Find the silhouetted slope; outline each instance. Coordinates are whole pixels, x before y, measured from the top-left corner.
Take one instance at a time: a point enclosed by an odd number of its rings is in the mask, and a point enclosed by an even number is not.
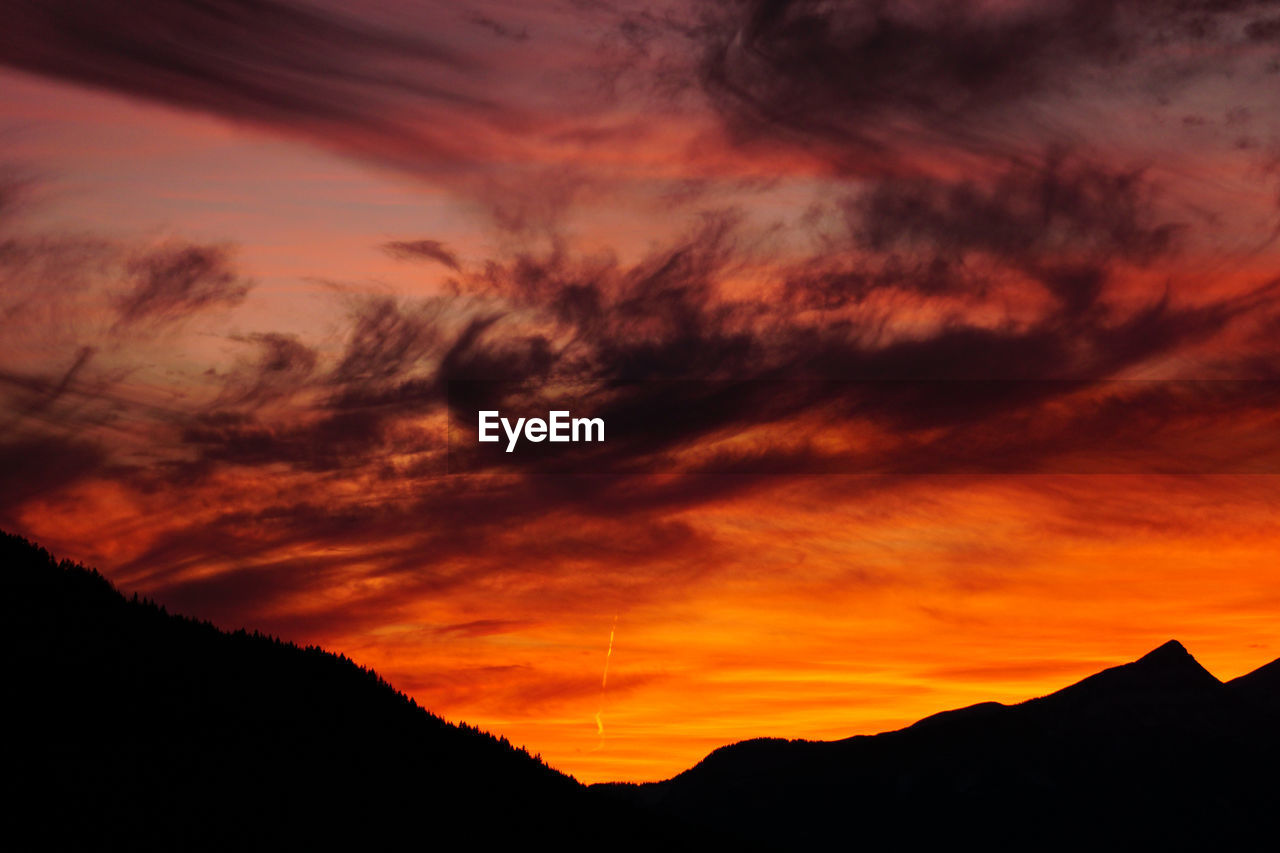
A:
[[[210,625],[171,615],[151,603],[125,599],[98,573],[53,558],[21,539],[0,532],[0,562],[4,703],[8,719],[1,760],[8,834],[27,828],[48,849],[233,849],[347,845],[354,849],[381,849],[394,842],[423,847],[505,849],[549,841],[559,849],[598,849],[604,832],[615,849],[671,848],[673,839],[624,804],[605,802],[510,744],[469,727],[451,725],[423,710],[369,671],[317,648],[304,649],[256,634],[221,632]]]
[[[1049,701],[1062,702],[1067,700],[1114,702],[1129,698],[1141,702],[1185,695],[1201,695],[1220,686],[1221,682],[1198,663],[1179,641],[1172,640],[1133,662],[1106,669],[1079,682],[1033,702],[1043,703]]]
[[[1260,668],[1226,683],[1227,692],[1239,701],[1274,712],[1280,713],[1280,660],[1276,660]]]
[[[833,742],[755,740],[717,750],[692,769],[660,784],[603,788],[619,798],[644,804],[657,813],[681,816],[794,850],[866,847],[870,849],[932,849],[963,842],[995,849],[1272,849],[1280,802],[1275,702],[1280,686],[1280,669],[1273,665],[1228,685],[1221,684],[1174,641],[1134,662],[1104,671],[1053,694],[1014,706],[986,703],[929,717],[903,730]]]

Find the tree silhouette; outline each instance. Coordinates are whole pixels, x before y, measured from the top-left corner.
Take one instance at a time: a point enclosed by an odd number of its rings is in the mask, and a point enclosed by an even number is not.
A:
[[[22,538],[0,532],[0,626],[7,720],[2,759],[9,832],[33,831],[42,849],[247,849],[345,846],[373,850],[409,839],[422,846],[510,849],[538,838],[566,849],[599,849],[600,838],[622,824],[639,830],[615,839],[622,849],[680,848],[689,840],[653,818],[637,821],[633,808],[605,801],[507,741],[465,724],[450,724],[392,688],[378,673],[314,646],[300,647],[257,632],[223,632],[208,623],[169,614],[162,606],[134,595],[126,599],[98,572],[56,558]]]

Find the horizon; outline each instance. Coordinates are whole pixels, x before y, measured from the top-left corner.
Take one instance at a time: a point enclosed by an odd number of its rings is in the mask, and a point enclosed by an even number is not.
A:
[[[1016,707],[1049,697],[1090,680],[1096,675],[1141,664],[1169,650],[1190,662],[1197,670],[1208,674],[1218,686],[1225,687],[1280,662],[1280,658],[1265,662],[1231,679],[1223,679],[1204,666],[1180,640],[1172,638],[1136,657],[1119,663],[1111,664],[1078,680],[1059,686],[1050,692],[1007,702],[983,701],[976,705],[997,705],[1008,708]],[[545,758],[529,749],[527,745],[513,742],[511,746],[558,772],[583,784],[650,784],[666,781],[698,766],[712,753],[742,743],[761,740],[781,740],[789,742],[828,743],[834,741],[797,738],[781,738],[761,735],[718,745],[692,764],[662,779],[642,780],[600,780],[593,782],[578,780],[571,773],[546,762]],[[113,592],[123,600],[129,600],[129,592],[120,589],[96,568],[60,558],[39,544],[0,529],[0,536],[13,538],[29,547],[49,554],[52,566],[70,562],[72,567],[106,580]],[[270,634],[258,634],[264,638],[299,650],[316,649],[329,655],[341,657],[351,664],[377,676],[400,697],[411,698],[395,684],[385,680],[377,671],[331,650],[313,646],[301,646],[287,639]],[[892,733],[914,727],[918,723],[976,706],[939,709],[900,728],[874,732],[858,732],[832,740],[838,741],[853,737]],[[216,629],[221,635],[226,636],[245,629],[215,624],[206,620],[192,620]],[[158,607],[164,612],[163,605],[134,593],[131,604]],[[425,711],[455,726],[473,726],[466,720],[450,720],[437,714],[430,708],[418,705]],[[168,613],[172,617],[189,620],[193,617],[179,613]]]
[[[1280,549],[1280,243],[1280,15],[1265,2],[1079,4],[713,0],[614,3],[386,0],[349,10],[333,0],[1,2],[8,25],[0,35],[0,525],[178,613],[334,651],[372,668],[424,708],[511,739],[584,782],[667,779],[723,744],[753,737],[830,739],[889,730],[945,708],[1038,696],[1177,637],[1224,682],[1280,657],[1274,554]],[[607,440],[550,444],[529,421],[481,445],[477,411],[529,419],[560,411],[607,425]]]

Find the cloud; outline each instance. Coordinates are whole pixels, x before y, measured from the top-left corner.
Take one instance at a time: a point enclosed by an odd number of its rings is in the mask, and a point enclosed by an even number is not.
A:
[[[503,39],[519,42],[527,41],[530,37],[529,29],[524,25],[517,26],[501,22],[483,14],[473,14],[469,19],[476,25]]]
[[[470,60],[433,39],[286,0],[218,0],[197,4],[153,0],[131,3],[109,0],[83,2],[14,0],[6,4],[6,26],[0,36],[0,62],[15,68],[311,137],[323,143],[325,132],[338,136],[329,143],[388,159],[406,156],[415,144],[424,158],[455,146],[442,134],[433,134],[416,122],[425,112],[485,110],[483,99],[467,93],[461,83],[476,69]]]
[[[861,247],[890,255],[891,266],[914,262],[929,269],[930,275],[901,277],[906,282],[924,282],[925,292],[936,292],[938,271],[953,270],[974,255],[989,256],[1043,284],[1060,302],[1064,310],[1076,312],[1095,302],[1112,268],[1123,262],[1144,266],[1170,255],[1182,225],[1157,219],[1153,188],[1140,172],[1111,169],[1052,150],[1039,162],[1016,162],[983,184],[970,180],[950,182],[918,176],[876,181],[871,190],[848,201],[845,211],[854,240]]]
[[[97,443],[74,437],[47,434],[32,436],[7,436],[0,440],[0,519],[8,526],[14,525],[20,511],[29,501],[56,493],[87,478],[104,473],[110,467],[108,450]]]
[[[436,632],[445,636],[479,637],[505,634],[516,632],[520,629],[528,627],[527,623],[517,620],[483,619],[440,626]]]
[[[223,470],[217,480],[200,483],[199,493],[215,512],[164,524],[143,548],[115,565],[120,577],[171,604],[209,619],[231,619],[293,634],[366,628],[424,598],[500,594],[513,610],[555,598],[567,610],[593,612],[600,608],[639,604],[661,590],[648,583],[649,574],[668,575],[671,582],[691,583],[716,564],[717,543],[686,524],[657,517],[670,510],[673,499],[697,503],[698,487],[683,491],[674,484],[653,484],[668,491],[671,500],[645,500],[645,483],[618,478],[570,477],[552,484],[513,479],[502,482],[452,478],[391,484],[368,481],[359,500],[340,499],[329,480],[280,477],[273,485],[256,478],[236,478]],[[577,575],[581,565],[614,565],[587,584]],[[336,598],[326,592],[340,579],[350,580],[362,579]],[[596,508],[584,517],[575,508],[574,494]]]
[[[1272,17],[1252,21],[1245,27],[1245,33],[1248,38],[1254,41],[1266,42],[1280,40],[1280,18]]]
[[[172,321],[213,306],[235,306],[247,296],[251,285],[237,274],[230,260],[230,253],[225,247],[175,244],[137,254],[126,263],[125,271],[132,286],[118,297],[116,304],[121,324],[130,325],[145,321]]]
[[[680,238],[631,262],[554,241],[548,250],[521,246],[473,267],[456,260],[456,293],[419,300],[376,295],[351,299],[336,347],[269,330],[232,336],[253,349],[220,374],[213,396],[179,403],[152,422],[148,469],[129,472],[124,481],[142,491],[219,489],[270,470],[273,496],[243,510],[234,489],[219,498],[236,509],[177,525],[172,536],[193,543],[188,558],[158,544],[138,562],[181,567],[218,542],[219,553],[260,554],[316,545],[397,543],[370,569],[381,578],[412,570],[435,588],[461,586],[510,571],[497,565],[549,540],[560,557],[580,546],[551,536],[558,525],[628,519],[618,550],[632,561],[646,535],[665,553],[702,553],[716,546],[696,532],[656,532],[672,515],[773,488],[779,474],[848,470],[876,472],[1030,470],[1100,448],[1127,412],[1161,404],[1135,390],[1124,405],[1089,397],[1109,380],[1212,341],[1244,315],[1270,310],[1272,292],[1265,286],[1187,300],[1200,282],[1177,269],[1187,226],[1166,216],[1148,173],[1055,148],[955,178],[889,174],[833,194],[809,252],[775,255],[758,227],[737,211],[707,212]],[[613,425],[605,446],[579,448],[551,465],[592,476],[540,477],[540,459],[472,460],[449,446],[448,420],[470,425],[472,409],[487,401],[518,407],[568,403]],[[115,306],[120,322],[166,321],[243,299],[247,288],[224,247],[173,244],[148,252],[123,252],[129,285]],[[1218,396],[1209,407],[1166,406],[1172,420],[1255,412],[1244,394]],[[1165,293],[1127,299],[1132,276],[1154,272],[1171,282]],[[825,439],[873,439],[864,455],[842,456]],[[470,462],[500,477],[447,477],[449,466]],[[262,591],[264,608],[297,584],[297,573]],[[63,363],[46,387],[81,375]],[[439,572],[413,558],[425,552],[441,563]],[[457,573],[449,560],[467,561],[473,573]]]
[[[25,184],[14,168],[10,166],[2,166],[0,170],[0,219],[6,218],[12,215],[22,196]]]
[[[1265,283],[1235,295],[1189,301],[1168,292],[1136,302],[1120,298],[1134,272],[1176,276],[1182,226],[1159,216],[1156,192],[1145,175],[1052,151],[1036,162],[1016,161],[986,182],[887,177],[836,203],[841,229],[807,260],[766,266],[773,290],[744,299],[725,284],[755,265],[757,236],[734,214],[707,216],[681,240],[630,264],[567,250],[526,251],[460,271],[457,295],[417,301],[378,296],[352,301],[342,346],[325,358],[295,341],[262,337],[261,362],[246,362],[212,409],[183,416],[172,477],[190,484],[227,472],[272,468],[294,477],[337,477],[358,484],[362,501],[399,507],[360,522],[388,539],[410,536],[422,518],[432,531],[413,540],[442,560],[470,553],[479,537],[497,555],[500,528],[536,530],[556,517],[656,518],[769,488],[778,474],[846,471],[892,473],[1132,469],[1183,456],[1190,470],[1236,470],[1240,462],[1204,443],[1227,422],[1265,413],[1267,397],[1242,386],[1205,396],[1189,386],[1111,382],[1217,338],[1242,317],[1271,309],[1275,288]],[[606,418],[611,440],[553,457],[470,456],[467,433],[480,406],[544,413],[552,404]],[[352,528],[309,504],[297,515],[284,503],[273,514],[284,542],[341,539]],[[855,299],[840,300],[822,290],[849,270],[874,270],[879,277]],[[924,283],[895,256],[945,268],[945,288]],[[1004,316],[1010,291],[1027,293],[1029,281],[1041,290],[1028,312]],[[952,299],[947,312],[922,311],[922,322],[886,331],[884,312],[908,316]],[[258,402],[287,387],[299,397],[282,410],[261,411]],[[445,477],[449,470],[501,472],[498,480]],[[1159,412],[1172,427],[1156,440],[1145,412]],[[853,437],[862,451],[833,450],[829,440]],[[545,469],[593,475],[541,477]],[[1221,376],[1244,367],[1223,363]]]
[[[884,292],[907,292],[923,298],[990,297],[993,290],[1037,284],[1071,314],[1095,307],[1116,272],[1148,267],[1175,255],[1187,226],[1159,217],[1155,187],[1140,170],[1115,169],[1063,151],[1052,150],[1034,161],[1020,158],[979,179],[946,180],[922,175],[889,176],[874,181],[835,205],[839,226],[830,239],[833,251],[799,266],[789,276],[785,297],[809,309],[832,310],[859,303]]]
[[[1244,40],[1269,32],[1268,2],[1215,3],[1192,0],[1104,0],[968,4],[934,0],[920,4],[883,0],[839,4],[825,0],[741,0],[707,5],[689,31],[697,48],[701,86],[738,141],[814,146],[839,167],[853,172],[900,167],[930,145],[1006,157],[1064,134],[1060,114],[1073,101],[1137,94],[1153,105],[1193,77],[1213,77],[1238,58],[1249,59]]]
[[[332,380],[340,386],[361,383],[374,384],[397,378],[410,369],[439,343],[436,305],[432,303],[407,308],[390,297],[372,297],[355,303],[351,315],[352,323],[344,351],[333,373]]]
[[[298,340],[296,336],[277,333],[255,333],[240,337],[243,342],[253,344],[257,350],[257,358],[237,365],[223,380],[223,390],[216,404],[220,407],[232,407],[250,404],[260,405],[288,398],[305,388],[316,369],[319,357],[317,351]]]
[[[0,332],[5,342],[5,369],[0,371],[0,393],[7,409],[0,431],[21,436],[75,436],[88,442],[123,419],[151,425],[173,413],[149,394],[137,395],[125,386],[126,379],[137,370],[147,348],[174,325],[210,309],[237,305],[244,300],[252,284],[237,271],[228,246],[172,241],[156,246],[142,246],[126,238],[107,239],[28,226],[23,201],[36,182],[16,179],[0,182]],[[113,440],[96,445],[95,453],[109,454]],[[267,394],[264,381],[249,396]],[[264,369],[279,366],[279,357],[263,364]],[[0,168],[0,174],[17,175],[17,170]]]
[[[393,257],[406,260],[433,260],[455,271],[459,271],[460,267],[456,254],[439,241],[423,239],[410,241],[392,241],[384,244],[383,249]]]
[[[1141,170],[1118,168],[1055,147],[1033,160],[1021,157],[984,174],[953,179],[889,174],[832,203],[834,227],[810,256],[789,262],[760,257],[758,234],[734,212],[705,214],[684,238],[628,265],[608,256],[576,254],[560,244],[547,251],[522,250],[458,272],[458,293],[419,301],[372,295],[352,302],[343,346],[327,361],[295,340],[262,335],[262,361],[235,371],[214,409],[185,419],[180,446],[195,456],[183,476],[214,466],[288,465],[309,472],[395,471],[387,476],[435,478],[447,470],[582,471],[640,474],[716,470],[758,475],[824,470],[1029,470],[1078,445],[1081,436],[1103,442],[1106,433],[1082,423],[1091,404],[1082,392],[1207,343],[1245,315],[1271,310],[1275,287],[1266,283],[1219,298],[1186,299],[1200,283],[1176,272],[1186,226],[1162,215],[1157,188]],[[532,415],[562,407],[604,418],[611,432],[604,445],[560,447],[555,455],[510,456],[470,450],[466,437],[481,407]],[[288,389],[307,398],[285,413],[259,414],[252,404]],[[1133,301],[1130,282],[1154,271],[1169,282],[1167,292]],[[855,434],[867,445],[865,454],[834,456],[821,448],[830,438]],[[767,277],[764,291],[741,297],[727,283],[741,274]],[[587,489],[588,499],[612,505],[609,489]],[[1057,400],[1070,404],[1049,421],[1042,410]],[[648,500],[685,502],[672,494],[648,490]],[[1011,442],[1035,416],[1038,433]],[[458,440],[449,448],[446,415]],[[1129,405],[1143,404],[1135,386]]]
[[[73,386],[77,377],[91,360],[95,351],[93,347],[83,346],[76,351],[70,364],[58,379],[52,380],[35,377],[26,377],[0,372],[0,381],[9,382],[13,388],[27,391],[30,395],[28,404],[15,412],[15,419],[38,413],[50,407],[66,394]]]
[[[460,383],[447,369],[457,423],[473,424],[474,410],[523,404],[531,415],[551,400],[617,424],[604,446],[566,449],[554,462],[575,470],[633,464],[640,470],[670,470],[675,454],[769,425],[795,437],[797,418],[876,423],[907,436],[1036,408],[1207,341],[1245,314],[1272,304],[1275,287],[1265,283],[1237,296],[1182,305],[1167,293],[1134,306],[1125,288],[1136,272],[1173,269],[1182,227],[1159,216],[1154,190],[1142,175],[1051,151],[1035,163],[1017,161],[985,182],[888,176],[841,203],[844,232],[792,268],[772,266],[779,290],[749,299],[732,298],[723,285],[742,268],[754,241],[733,216],[710,217],[685,240],[626,268],[610,261],[572,259],[563,253],[518,256],[505,265],[490,264],[470,285],[544,319],[540,332],[551,360],[538,373],[553,390],[545,395],[527,391],[528,378],[493,369],[482,378],[509,382]],[[831,465],[810,447],[781,445],[774,451],[745,450],[746,470],[718,451],[717,464],[735,470],[778,471],[772,459],[807,470]],[[919,460],[894,454],[889,460],[908,469],[943,464],[946,453],[926,443],[915,447]],[[885,329],[886,317],[906,318],[916,311],[928,319],[895,333]],[[503,338],[497,322],[480,341],[495,348]],[[990,447],[993,458],[1014,459],[1007,448]],[[499,453],[486,464],[520,464]],[[1038,284],[1044,298],[1030,298],[1028,283]],[[1020,297],[1025,309],[1011,315],[1008,305]],[[1052,454],[1052,441],[1033,454]]]
[[[116,578],[185,612],[302,638],[404,651],[428,698],[521,709],[538,681],[555,711],[598,696],[597,640],[566,626],[595,625],[630,607],[682,625],[642,640],[655,660],[705,628],[671,602],[708,602],[717,638],[753,611],[773,615],[899,585],[956,599],[998,596],[1006,567],[1038,572],[1043,532],[1095,542],[1140,530],[1171,537],[1203,521],[1203,495],[1184,482],[1171,512],[1164,482],[1135,477],[1127,494],[1069,481],[1061,471],[1280,471],[1275,447],[1277,290],[1266,250],[1238,264],[1218,247],[1256,200],[1232,184],[1261,155],[1233,147],[1238,134],[1267,138],[1273,50],[1265,3],[1185,0],[984,3],[684,2],[632,17],[598,4],[581,13],[403,7],[389,26],[283,0],[135,4],[10,2],[0,57],[9,67],[222,117],[408,171],[463,194],[440,209],[460,228],[481,202],[497,228],[458,240],[392,239],[375,250],[403,262],[440,264],[448,286],[426,298],[355,284],[284,321],[248,300],[251,282],[231,246],[174,241],[160,246],[7,228],[21,211],[21,186],[0,181],[0,319],[6,365],[0,376],[8,420],[0,431],[4,521],[77,548],[88,542]],[[607,420],[609,441],[556,454],[471,455],[475,408],[523,414],[563,408]],[[928,676],[1034,678],[1050,671],[1037,657],[1022,672],[918,668]],[[1224,542],[1255,524],[1253,516],[1217,527]],[[621,42],[585,43],[623,17]],[[631,78],[590,74],[635,60]],[[544,666],[548,648],[566,656],[564,672]],[[476,657],[441,662],[451,644]],[[1056,475],[996,480],[1005,471]],[[925,610],[938,600],[901,595]]]

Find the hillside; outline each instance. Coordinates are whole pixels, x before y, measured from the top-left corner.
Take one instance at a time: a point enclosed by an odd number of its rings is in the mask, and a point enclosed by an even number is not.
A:
[[[1280,685],[1276,663],[1224,685],[1202,668],[1178,642],[1170,642],[1135,662],[1103,671],[1053,694],[1014,706],[986,703],[929,717],[903,730],[833,742],[754,740],[719,749],[693,768],[660,784],[599,786],[619,799],[644,805],[656,814],[681,817],[787,849],[934,849],[962,842],[997,849],[1270,849],[1280,816],[1280,780],[1275,771],[1280,754],[1276,712]]]
[[[1277,828],[1280,661],[1223,685],[1173,640],[1132,663],[1106,670],[1047,696],[1010,706],[991,702],[937,714],[899,731],[832,742],[753,740],[718,749],[696,766],[663,783],[584,787],[501,739],[433,716],[366,669],[331,653],[245,632],[228,633],[119,593],[103,576],[0,533],[0,575],[5,705],[11,723],[1,751],[10,831],[34,830],[43,848],[252,849],[427,847],[505,849],[549,843],[556,849],[930,849],[965,842],[995,849],[1266,849]]]
[[[176,616],[149,602],[125,599],[100,573],[55,558],[20,538],[0,532],[0,623],[5,707],[9,721],[2,754],[10,831],[33,830],[47,849],[240,849],[343,845],[374,850],[405,842],[415,847],[505,849],[537,841],[553,841],[558,849],[597,848],[605,831],[620,849],[681,846],[625,805],[598,802],[584,787],[500,739],[470,727],[450,724],[424,710],[368,670],[318,648],[302,648],[259,634],[225,633],[206,623]]]

